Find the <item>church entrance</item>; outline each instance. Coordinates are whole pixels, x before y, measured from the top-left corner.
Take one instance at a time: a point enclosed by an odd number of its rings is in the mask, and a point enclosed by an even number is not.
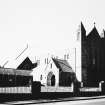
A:
[[[53,72],[49,72],[47,76],[47,86],[55,86],[55,74],[54,76]]]

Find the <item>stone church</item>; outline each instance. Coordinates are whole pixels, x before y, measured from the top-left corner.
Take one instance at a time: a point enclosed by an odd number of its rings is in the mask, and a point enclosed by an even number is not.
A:
[[[105,32],[103,29],[103,33],[104,37],[101,37],[101,36],[98,31],[95,25],[95,23],[93,28],[88,35],[86,35],[86,31],[84,26],[81,21],[81,60],[82,64],[81,62],[82,68],[82,81],[84,84],[84,86],[94,86],[98,85],[99,82],[104,81],[105,81]]]

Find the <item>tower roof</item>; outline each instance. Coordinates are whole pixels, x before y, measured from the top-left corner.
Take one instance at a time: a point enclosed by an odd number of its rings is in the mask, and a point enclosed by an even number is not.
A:
[[[95,25],[95,24],[94,22],[94,27],[90,33],[88,34],[87,38],[90,39],[94,39],[92,40],[96,39],[99,39],[100,37],[100,36],[97,29]]]

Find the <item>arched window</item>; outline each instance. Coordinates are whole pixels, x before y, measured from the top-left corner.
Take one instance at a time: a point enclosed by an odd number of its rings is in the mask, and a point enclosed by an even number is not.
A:
[[[54,76],[53,72],[49,72],[47,76],[47,86],[55,86],[55,74]]]

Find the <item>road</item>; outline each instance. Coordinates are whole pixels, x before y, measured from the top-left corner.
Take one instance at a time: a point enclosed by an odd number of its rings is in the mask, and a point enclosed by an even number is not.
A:
[[[100,96],[96,97],[79,97],[67,98],[63,99],[51,100],[34,100],[20,101],[7,102],[1,105],[9,105],[7,104],[12,105],[21,105],[19,104],[28,105],[105,105],[105,96]]]

